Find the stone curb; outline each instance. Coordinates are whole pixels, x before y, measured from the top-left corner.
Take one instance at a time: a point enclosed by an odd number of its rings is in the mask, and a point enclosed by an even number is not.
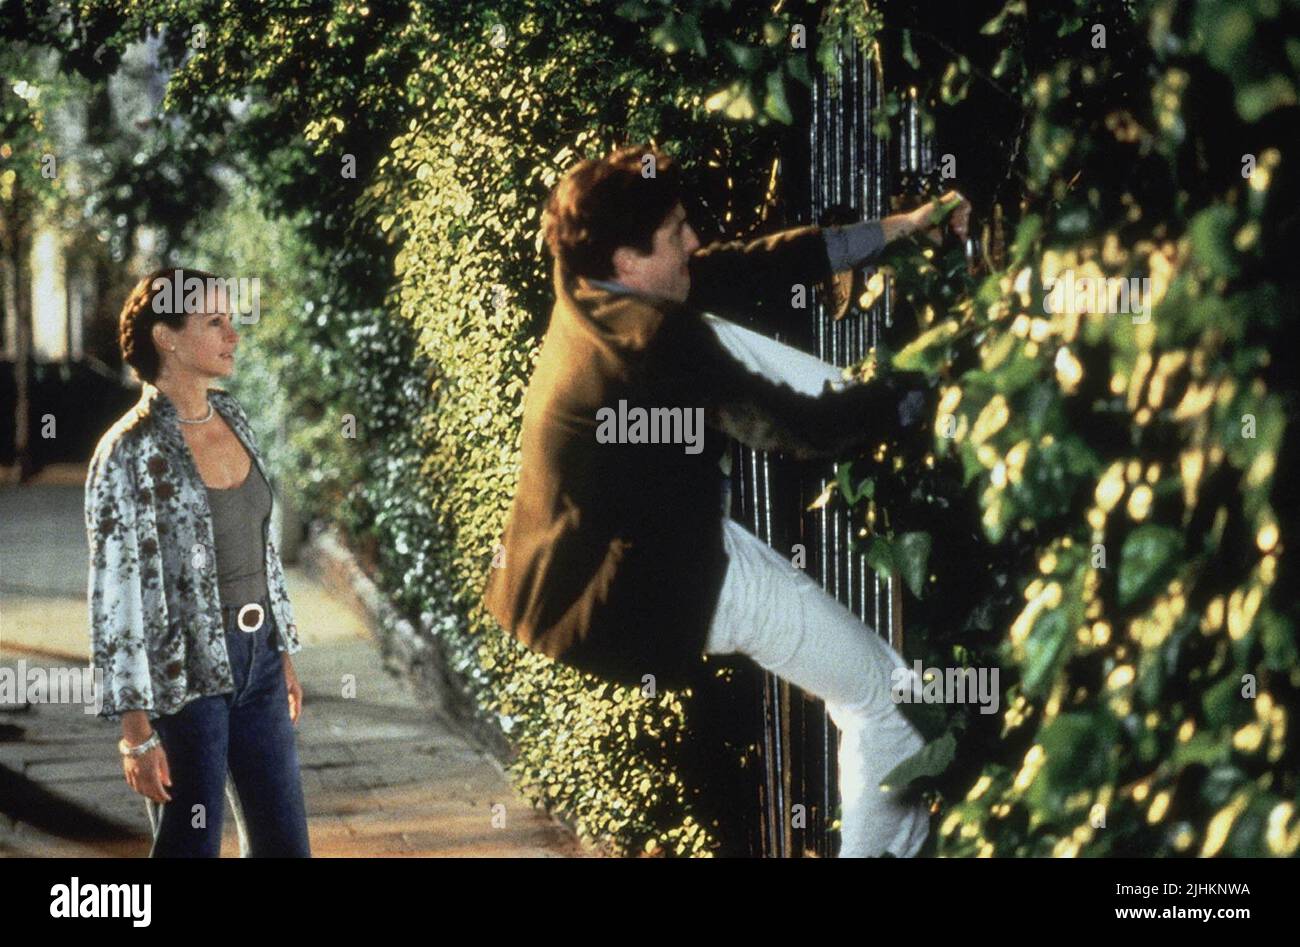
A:
[[[336,528],[313,522],[307,542],[301,547],[299,565],[304,571],[345,598],[365,617],[388,670],[412,683],[419,695],[445,723],[463,732],[482,748],[507,780],[505,768],[516,756],[515,750],[497,726],[483,718],[459,675],[453,670],[434,638],[424,635],[396,609],[362,568]]]

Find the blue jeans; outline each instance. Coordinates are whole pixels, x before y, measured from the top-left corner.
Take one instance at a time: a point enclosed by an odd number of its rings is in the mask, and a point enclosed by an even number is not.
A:
[[[152,722],[163,744],[172,781],[169,804],[145,800],[154,834],[151,857],[219,857],[227,776],[234,782],[231,800],[241,826],[241,848],[247,857],[311,857],[294,728],[289,716],[287,690],[276,625],[265,597],[260,603],[265,616],[256,631],[243,631],[238,624],[238,609],[223,609],[226,642],[235,686],[235,692],[197,698],[172,715],[164,715]],[[245,627],[254,622],[251,615],[245,617]]]

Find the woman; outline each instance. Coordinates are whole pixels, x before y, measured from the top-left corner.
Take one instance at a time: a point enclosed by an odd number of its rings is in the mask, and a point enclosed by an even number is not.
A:
[[[119,340],[124,358],[144,384],[140,400],[101,438],[89,466],[85,509],[90,551],[89,592],[93,662],[104,673],[103,717],[121,721],[123,768],[128,786],[145,797],[154,836],[151,856],[219,856],[226,775],[233,781],[232,801],[242,818],[241,846],[247,856],[310,856],[294,731],[303,700],[290,655],[300,649],[278,554],[268,534],[273,494],[246,416],[232,395],[209,384],[232,373],[238,339],[215,277],[201,270],[158,270],[138,282],[121,311]]]

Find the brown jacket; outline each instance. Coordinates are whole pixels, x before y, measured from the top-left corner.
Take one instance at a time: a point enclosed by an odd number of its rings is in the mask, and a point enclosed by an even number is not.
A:
[[[698,668],[728,560],[723,549],[720,459],[732,436],[756,448],[779,450],[800,458],[835,456],[894,428],[899,391],[891,380],[808,397],[753,373],[728,353],[699,314],[704,310],[760,328],[794,327],[810,310],[791,308],[793,284],[822,283],[832,276],[820,227],[806,225],[753,241],[710,244],[691,256],[691,295],[684,304],[640,295],[615,294],[554,268],[556,303],[524,403],[520,483],[483,598],[490,613],[526,646],[572,666],[621,683],[640,685],[651,674],[658,687],[684,687]],[[701,452],[692,454],[680,443],[599,443],[596,436],[600,408],[617,408],[621,399],[631,407],[703,408],[707,426]]]

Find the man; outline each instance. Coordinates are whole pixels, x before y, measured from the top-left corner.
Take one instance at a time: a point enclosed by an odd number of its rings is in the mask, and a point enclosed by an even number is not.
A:
[[[925,810],[900,806],[878,788],[881,777],[923,744],[890,697],[890,671],[905,664],[887,643],[792,564],[725,515],[720,464],[731,435],[751,446],[804,458],[837,456],[923,419],[920,379],[893,379],[810,393],[788,385],[782,368],[757,371],[739,345],[728,347],[704,311],[770,330],[808,319],[799,291],[868,262],[892,239],[927,228],[933,207],[841,228],[798,227],[757,240],[700,246],[682,206],[680,171],[672,160],[648,146],[627,148],[571,167],[549,197],[543,227],[554,264],[555,306],[524,404],[520,485],[485,591],[485,606],[503,627],[532,649],[608,680],[636,686],[685,687],[706,653],[742,653],[824,701],[842,736],[839,758],[843,815],[841,855],[915,855],[929,830]],[[964,233],[968,204],[953,216]]]

